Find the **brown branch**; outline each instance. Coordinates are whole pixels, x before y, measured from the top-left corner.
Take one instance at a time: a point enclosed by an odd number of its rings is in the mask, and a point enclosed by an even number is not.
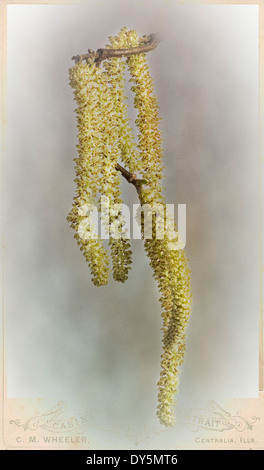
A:
[[[134,185],[136,189],[138,194],[140,194],[142,189],[142,185],[147,183],[146,182],[146,181],[142,179],[138,179],[135,173],[132,173],[127,170],[117,163],[115,169],[116,167],[116,170],[121,172],[122,176],[130,183]]]
[[[135,54],[139,54],[148,52],[156,48],[159,42],[156,34],[151,34],[148,36],[144,36],[141,39],[141,45],[136,47],[130,48],[117,49],[103,48],[97,49],[97,51],[93,51],[89,48],[87,54],[84,54],[71,57],[76,63],[85,60],[87,61],[91,59],[99,66],[102,61],[109,58],[114,57],[127,57]]]

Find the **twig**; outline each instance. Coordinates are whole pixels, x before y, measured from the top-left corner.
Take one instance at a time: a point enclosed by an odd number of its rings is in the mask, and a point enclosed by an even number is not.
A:
[[[142,36],[141,41],[142,45],[132,48],[116,49],[104,48],[100,48],[95,51],[88,49],[88,53],[80,55],[74,56],[72,58],[76,63],[85,60],[87,61],[92,59],[96,63],[98,67],[103,60],[113,57],[132,56],[130,55],[145,53],[150,51],[156,48],[159,42],[156,34],[151,34],[148,36]]]
[[[116,170],[120,171],[123,177],[130,183],[134,185],[136,189],[138,194],[140,194],[141,193],[142,185],[147,183],[146,182],[146,181],[142,179],[138,179],[135,173],[132,173],[127,170],[117,163],[115,169],[116,167]]]

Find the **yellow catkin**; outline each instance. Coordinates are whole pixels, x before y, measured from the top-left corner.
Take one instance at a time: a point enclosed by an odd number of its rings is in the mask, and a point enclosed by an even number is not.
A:
[[[173,234],[165,231],[164,238],[160,239],[156,237],[156,228],[157,218],[155,213],[152,220],[152,238],[144,240],[144,246],[152,268],[161,295],[160,300],[163,310],[162,314],[163,324],[163,349],[160,379],[158,383],[158,407],[157,414],[160,422],[166,426],[173,426],[175,419],[174,411],[179,383],[180,369],[184,359],[186,334],[191,310],[191,287],[189,263],[184,250],[172,249],[171,244],[171,238]],[[162,163],[163,155],[161,133],[159,129],[158,101],[154,91],[154,86],[146,60],[146,54],[129,56],[127,62],[132,84],[132,90],[135,94],[134,105],[138,112],[136,123],[139,133],[137,170],[142,177],[146,181],[146,185],[140,193],[141,207],[147,204],[153,207],[157,204],[164,204],[162,189],[163,168]],[[126,32],[128,38],[126,46],[131,47],[140,45],[140,39],[136,32],[132,30]],[[147,227],[140,219],[143,237]]]
[[[121,161],[128,170],[133,173],[137,170],[136,162],[137,158],[137,150],[133,132],[130,125],[128,117],[128,101],[125,92],[125,73],[126,61],[122,58],[112,58],[105,61],[104,66],[112,85],[112,88],[115,101],[116,114],[118,121],[118,134],[119,132],[118,142],[121,153]],[[108,48],[120,49],[129,47],[133,47],[128,43],[127,28],[123,28],[117,36],[113,37],[109,37],[109,44]]]
[[[96,228],[84,223],[87,217],[86,210],[89,207],[96,204],[97,187],[103,184],[101,169],[101,163],[103,151],[103,146],[100,137],[103,127],[103,123],[98,109],[100,105],[100,98],[99,93],[102,83],[101,71],[92,64],[80,63],[74,66],[70,71],[70,84],[74,91],[75,99],[78,106],[76,110],[78,134],[78,158],[75,159],[76,181],[76,194],[74,198],[72,208],[67,218],[75,232],[75,237],[91,270],[92,278],[93,283],[97,286],[104,285],[108,282],[109,274],[109,256],[102,242],[97,235]]]
[[[105,77],[110,85],[112,99],[114,104],[115,114],[114,113],[117,149],[115,164],[119,156],[122,163],[133,173],[136,169],[135,161],[136,157],[136,147],[132,130],[129,124],[127,113],[127,105],[125,93],[125,63],[123,58],[112,58],[104,62]],[[132,252],[130,248],[130,244],[126,230],[121,229],[124,224],[124,219],[121,208],[118,214],[113,214],[110,218],[109,228],[110,234],[109,244],[112,261],[112,271],[114,279],[121,282],[125,282],[128,277],[128,273],[131,268],[132,260]],[[120,174],[115,171],[116,173],[116,183],[114,189],[112,202],[114,206],[122,204],[122,199],[120,193]],[[124,42],[126,36],[123,30],[118,36],[109,38],[111,44],[107,47],[118,49],[125,47]],[[111,236],[111,228],[112,224],[119,225],[122,236],[117,238]]]
[[[158,406],[157,413],[160,423],[169,427],[175,425],[175,413],[176,397],[179,385],[180,374],[185,352],[185,343],[188,325],[191,309],[191,284],[189,264],[184,250],[172,249],[171,245],[172,233],[165,231],[164,238],[160,239],[156,237],[157,218],[154,212],[151,225],[152,238],[145,238],[144,243],[145,250],[150,262],[154,277],[156,279],[161,297],[159,299],[162,307],[163,331],[163,353],[161,359],[161,371],[160,378],[158,382]],[[142,191],[140,198],[141,206],[148,204],[152,207],[147,194]],[[139,220],[141,224],[142,232],[143,237],[146,232],[147,227],[145,221],[143,224],[139,213]],[[166,208],[164,205],[164,212],[166,215]]]

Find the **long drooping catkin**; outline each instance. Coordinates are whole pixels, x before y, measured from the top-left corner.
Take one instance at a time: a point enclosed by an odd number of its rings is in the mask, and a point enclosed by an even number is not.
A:
[[[188,266],[188,262],[184,250],[174,249],[171,245],[174,234],[165,229],[163,238],[157,237],[157,227],[158,219],[156,210],[151,220],[152,226],[149,231],[152,235],[151,239],[145,238],[144,245],[148,257],[161,295],[160,300],[163,310],[162,314],[163,322],[163,351],[161,365],[161,375],[158,384],[159,391],[158,396],[159,401],[157,414],[161,423],[167,426],[174,425],[174,414],[175,398],[178,388],[180,372],[180,367],[183,361],[185,349],[185,340],[191,305],[190,271]],[[146,60],[145,54],[128,57],[127,62],[133,84],[132,89],[135,94],[134,105],[138,112],[136,122],[139,132],[139,155],[137,169],[147,182],[148,189],[141,189],[139,196],[142,208],[146,205],[153,209],[159,204],[164,215],[163,222],[166,227],[166,209],[162,192],[162,165],[163,155],[161,135],[159,128],[160,119],[158,113],[158,101],[154,91],[154,86]],[[140,39],[133,30],[133,45],[140,45]],[[147,230],[146,223],[143,223],[143,237]]]

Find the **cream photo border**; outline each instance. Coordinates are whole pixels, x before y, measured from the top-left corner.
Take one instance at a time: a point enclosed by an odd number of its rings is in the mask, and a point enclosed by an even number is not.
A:
[[[259,266],[259,397],[250,399],[229,399],[220,405],[213,401],[208,402],[206,410],[188,410],[188,423],[186,419],[187,414],[182,414],[183,423],[191,430],[190,436],[180,448],[187,449],[264,449],[264,436],[263,343],[263,288],[264,266],[262,239],[263,235],[264,207],[264,191],[263,187],[264,169],[264,0],[255,1],[251,0],[199,0],[174,0],[178,4],[249,5],[256,5],[259,9],[259,251],[260,255]],[[50,403],[39,398],[33,399],[8,399],[6,385],[5,352],[4,282],[4,250],[5,242],[3,228],[1,234],[1,273],[0,358],[0,449],[94,449],[105,448],[105,431],[96,425],[94,416],[82,416],[82,412],[69,410],[65,415],[66,404],[64,402]],[[7,5],[24,5],[28,4],[41,5],[76,5],[85,3],[81,0],[77,1],[63,0],[0,0],[0,20],[1,36],[0,45],[1,61],[0,65],[1,103],[1,180],[3,176],[6,145],[6,129],[7,49]],[[152,431],[154,436],[151,444],[160,450],[158,434],[160,432],[155,429],[143,432],[141,436],[136,436],[139,448],[148,448],[146,438]],[[88,423],[90,429],[94,428],[95,432],[87,437],[82,431]],[[128,448],[132,449],[135,437],[127,432]],[[4,202],[4,194],[1,190],[1,222],[3,222]],[[57,437],[53,439],[43,439],[48,435]]]

